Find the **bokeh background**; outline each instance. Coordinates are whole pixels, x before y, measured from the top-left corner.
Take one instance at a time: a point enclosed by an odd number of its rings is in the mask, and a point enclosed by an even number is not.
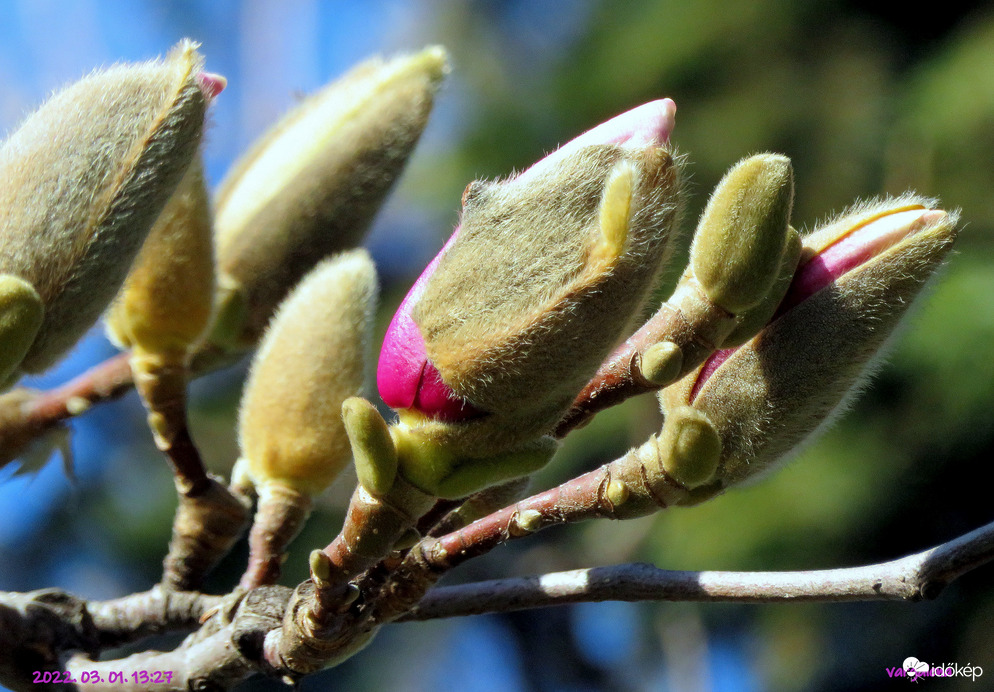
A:
[[[956,0],[930,4],[927,12],[860,1],[578,0],[243,0],[0,0],[0,129],[8,131],[52,90],[100,65],[161,55],[184,35],[202,41],[208,67],[230,79],[214,110],[205,154],[209,178],[216,186],[238,153],[299,98],[371,54],[400,52],[439,42],[449,49],[454,67],[423,140],[367,243],[382,269],[384,303],[381,330],[397,302],[452,229],[462,189],[471,179],[504,175],[594,124],[647,100],[670,95],[679,105],[674,141],[688,157],[687,231],[722,172],[743,155],[771,149],[793,157],[797,181],[795,225],[807,228],[856,199],[916,189],[962,211],[966,227],[948,269],[910,321],[875,383],[833,430],[777,475],[704,505],[627,523],[602,522],[547,532],[467,566],[458,579],[518,575],[638,560],[676,569],[812,569],[882,561],[924,548],[993,520],[990,461],[994,443],[994,235],[994,5]],[[919,604],[776,605],[604,604],[390,627],[354,660],[302,683],[305,690],[817,691],[886,689],[908,681],[888,679],[886,670],[907,658],[984,666],[983,679],[923,682],[938,689],[990,690],[994,676],[994,569],[987,566],[957,581],[935,602]],[[55,585],[95,599],[146,589],[158,579],[175,500],[168,472],[151,445],[137,398],[132,395],[80,417],[72,426],[75,481],[54,458],[36,475],[14,475],[15,464],[0,471],[0,589],[21,590]],[[574,436],[537,482],[547,486],[611,459],[660,427],[650,396],[608,412]],[[211,465],[223,473],[237,455],[234,422],[243,366],[202,379],[194,385],[194,433]],[[329,493],[290,556],[284,584],[303,579],[307,552],[333,537],[355,478],[346,478]],[[47,388],[113,353],[97,330],[54,372],[29,384]],[[241,546],[212,578],[211,589],[225,592],[236,579],[246,552]],[[264,681],[245,685],[246,690],[279,689]]]

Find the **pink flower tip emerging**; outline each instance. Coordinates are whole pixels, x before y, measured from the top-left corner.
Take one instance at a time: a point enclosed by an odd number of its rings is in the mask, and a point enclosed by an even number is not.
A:
[[[644,104],[619,115],[587,131],[562,146],[523,172],[518,179],[526,179],[537,174],[584,147],[609,144],[636,147],[662,146],[666,145],[675,126],[676,103],[671,99],[666,98]]]
[[[427,282],[452,239],[425,269],[401,304],[388,327],[381,350],[377,368],[377,387],[381,397],[388,406],[395,409],[415,409],[430,417],[446,421],[458,421],[481,415],[482,411],[476,408],[469,402],[455,395],[442,380],[437,370],[427,357],[425,342],[416,323],[411,316],[411,311],[421,296]]]
[[[197,80],[203,92],[208,99],[213,99],[225,89],[227,85],[227,78],[215,73],[202,72],[197,75]]]
[[[388,328],[381,351],[377,369],[377,388],[385,403],[395,409],[415,409],[430,417],[447,421],[460,421],[485,414],[468,401],[456,395],[442,380],[437,370],[427,357],[424,340],[411,314],[436,266],[459,231],[458,227],[446,245],[424,271],[399,307]],[[635,147],[658,147],[666,145],[674,128],[676,105],[671,99],[659,99],[625,112],[575,138],[538,162],[517,177],[518,182],[535,176],[584,147],[608,144]]]
[[[933,227],[947,215],[945,211],[927,209],[918,205],[910,209],[889,210],[872,217],[841,235],[799,266],[790,285],[771,322],[816,293],[834,282],[848,272],[879,256],[894,246],[925,228]],[[690,398],[691,404],[705,383],[720,366],[738,349],[720,349],[710,356],[701,369],[691,391]]]

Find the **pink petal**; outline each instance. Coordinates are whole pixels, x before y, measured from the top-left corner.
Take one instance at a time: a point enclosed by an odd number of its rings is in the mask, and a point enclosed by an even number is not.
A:
[[[539,161],[518,176],[517,180],[527,179],[540,173],[564,158],[584,147],[602,144],[614,144],[638,147],[661,146],[667,143],[675,125],[676,103],[670,99],[666,98],[647,103],[619,115],[580,135]]]
[[[214,73],[202,72],[197,75],[197,79],[200,87],[208,99],[213,99],[225,89],[227,85],[227,79],[221,75]]]

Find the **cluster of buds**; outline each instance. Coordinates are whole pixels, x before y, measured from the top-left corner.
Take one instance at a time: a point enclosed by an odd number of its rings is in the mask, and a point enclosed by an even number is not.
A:
[[[326,549],[311,552],[312,580],[298,588],[283,628],[270,630],[263,648],[299,673],[360,648],[375,632],[375,607],[351,608],[361,587],[371,602],[391,589],[391,568],[402,575],[424,531],[449,529],[495,501],[503,502],[554,455],[559,439],[601,409],[641,392],[657,391],[665,418],[661,432],[614,462],[575,480],[559,510],[514,512],[500,535],[524,535],[567,516],[637,517],[665,506],[694,504],[775,466],[841,410],[955,240],[957,217],[914,195],[862,204],[803,237],[791,224],[795,182],[789,158],[767,152],[732,166],[713,193],[693,235],[689,262],[670,297],[647,321],[641,318],[675,249],[682,194],[680,161],[670,144],[677,109],[669,98],[645,104],[594,128],[508,179],[467,186],[456,231],[406,295],[387,329],[376,372],[378,392],[397,417],[389,422],[362,394],[378,289],[375,266],[360,244],[373,216],[419,139],[448,63],[442,48],[363,64],[298,105],[234,166],[212,206],[198,154],[206,109],[226,81],[203,71],[195,45],[184,40],[165,60],[101,71],[60,92],[28,119],[0,151],[0,388],[54,363],[105,310],[108,334],[131,352],[131,367],[157,444],[173,464],[181,500],[162,585],[190,590],[239,537],[252,500],[257,500],[244,591],[277,581],[285,548],[303,525],[313,502],[354,459],[358,482],[342,532]],[[191,368],[257,347],[239,415],[239,457],[229,489],[208,475],[187,430],[185,391]],[[367,619],[341,639],[308,637],[335,618],[364,612]],[[24,396],[13,396],[1,413],[20,408]]]
[[[955,235],[955,215],[931,210],[932,202],[911,196],[861,206],[802,238],[791,225],[793,174],[788,158],[768,153],[747,158],[731,169],[715,190],[694,234],[689,264],[670,299],[640,328],[634,323],[672,247],[672,227],[679,204],[678,170],[667,145],[675,108],[663,100],[631,111],[585,134],[521,174],[499,183],[473,183],[466,189],[460,226],[402,303],[387,332],[379,362],[378,387],[385,402],[399,411],[399,420],[391,427],[401,475],[420,489],[444,497],[459,497],[539,468],[555,450],[551,436],[566,434],[588,412],[616,402],[616,391],[659,389],[666,420],[662,433],[625,457],[635,476],[657,480],[641,486],[653,505],[697,501],[770,466],[828,421],[851,393],[915,296],[942,261]],[[632,514],[648,511],[642,503],[631,502]]]

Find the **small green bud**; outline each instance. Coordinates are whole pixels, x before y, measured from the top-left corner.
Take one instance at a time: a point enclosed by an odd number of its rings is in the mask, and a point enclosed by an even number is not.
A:
[[[458,500],[484,488],[533,473],[547,464],[557,449],[558,443],[549,436],[528,442],[513,450],[481,457],[472,457],[461,455],[435,433],[438,423],[411,424],[410,417],[415,414],[406,413],[399,422],[390,428],[398,455],[399,473],[410,483],[423,491],[442,498]]]
[[[721,457],[722,445],[720,437],[706,414],[687,406],[683,406],[668,410],[662,433],[656,441],[661,467],[669,476],[687,489],[691,489],[705,484],[713,478]]]
[[[363,384],[364,369],[377,290],[375,269],[365,250],[354,250],[320,263],[281,306],[254,359],[243,397],[239,423],[239,437],[247,476],[256,487],[274,482],[314,496],[323,491],[347,464],[352,454],[342,418],[343,401],[358,394]]]
[[[397,471],[397,452],[390,434],[389,427],[374,406],[369,402],[359,397],[351,397],[342,404],[342,416],[351,447],[359,482],[372,497],[381,497],[387,494],[393,486]]]
[[[436,45],[414,54],[401,56],[388,61],[375,58],[360,65],[299,104],[252,147],[221,184],[217,199],[216,242],[221,291],[218,301],[221,319],[210,337],[215,344],[234,350],[249,348],[257,342],[277,305],[297,282],[322,258],[358,245],[421,135],[432,107],[434,96],[448,68],[446,52]]]
[[[217,91],[201,78],[201,59],[192,43],[184,40],[164,61],[118,66],[94,74],[56,94],[25,121],[0,149],[0,246],[0,273],[18,276],[33,286],[44,306],[44,318],[20,366],[24,372],[39,372],[55,362],[96,320],[118,290],[154,221],[184,174],[198,149],[207,103]]]
[[[651,345],[640,357],[640,365],[639,370],[648,382],[661,385],[673,381],[678,375],[682,366],[683,354],[678,345],[670,341],[665,341]]]
[[[18,277],[9,275],[0,275],[0,388],[6,388],[9,380],[16,376],[18,367],[34,341],[44,317],[44,306],[40,297],[31,284]]]
[[[794,187],[792,166],[788,157],[772,154],[760,154],[741,161],[726,174],[715,190],[700,221],[691,250],[691,264],[694,274],[709,298],[716,304],[734,314],[740,314],[760,303],[768,294],[776,280],[782,260],[793,202]]]

